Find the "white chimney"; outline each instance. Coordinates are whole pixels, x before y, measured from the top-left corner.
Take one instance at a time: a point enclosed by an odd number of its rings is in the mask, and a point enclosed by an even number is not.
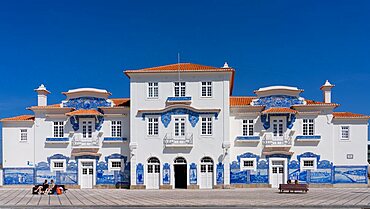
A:
[[[223,67],[221,68],[230,68],[227,62],[225,62]]]
[[[38,96],[38,106],[47,106],[47,95],[50,94],[50,93],[42,83],[37,89],[34,90],[37,92]]]
[[[325,84],[321,86],[320,90],[324,91],[323,92],[323,97],[324,103],[331,103],[331,89],[336,85],[332,85],[327,79],[325,83]]]

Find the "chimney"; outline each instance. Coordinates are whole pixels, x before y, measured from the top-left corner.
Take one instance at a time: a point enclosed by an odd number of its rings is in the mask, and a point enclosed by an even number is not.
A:
[[[38,106],[47,106],[47,95],[50,94],[50,93],[42,83],[37,89],[34,90],[37,92],[38,96]]]
[[[321,86],[320,90],[324,91],[323,92],[323,97],[324,103],[331,103],[331,89],[336,85],[332,85],[327,79],[325,83],[325,84]]]
[[[223,67],[221,68],[230,68],[227,62],[225,62]]]

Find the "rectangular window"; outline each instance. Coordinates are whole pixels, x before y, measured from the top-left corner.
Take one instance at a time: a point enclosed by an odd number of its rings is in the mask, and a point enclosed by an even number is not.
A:
[[[83,121],[82,126],[82,128],[83,138],[92,138],[93,126],[92,121]]]
[[[53,135],[54,137],[59,138],[64,137],[64,122],[62,121],[57,121],[59,122],[54,122],[53,125]]]
[[[111,129],[112,131],[112,137],[121,137],[122,135],[122,121],[112,121]]]
[[[212,135],[212,117],[202,117],[201,123],[202,131],[202,135]]]
[[[158,98],[158,83],[156,82],[149,82],[148,85],[148,98]]]
[[[181,138],[185,137],[185,118],[175,118],[174,123],[174,129],[175,137]]]
[[[247,159],[241,159],[241,169],[244,170],[254,170],[255,168],[255,159],[251,159],[245,158]]]
[[[66,167],[65,162],[64,160],[51,160],[50,164],[51,166],[50,165],[50,169],[53,173],[53,171],[65,171]]]
[[[314,135],[314,119],[303,119],[303,135]]]
[[[252,120],[243,120],[243,136],[253,136],[254,134],[254,121]]]
[[[148,118],[148,135],[150,136],[154,136],[158,135],[158,129],[159,125],[158,118]]]
[[[112,161],[111,163],[111,167],[114,168],[121,168],[121,161]]]
[[[63,168],[64,167],[64,163],[62,162],[54,162],[54,168]]]
[[[201,89],[201,93],[202,97],[212,97],[212,82],[202,82]]]
[[[185,97],[186,93],[186,91],[185,82],[175,82],[174,85],[174,96],[177,97]]]
[[[341,139],[344,140],[349,140],[350,133],[349,130],[349,126],[341,126]]]
[[[28,136],[27,135],[27,129],[21,129],[20,132],[20,141],[27,141]]]

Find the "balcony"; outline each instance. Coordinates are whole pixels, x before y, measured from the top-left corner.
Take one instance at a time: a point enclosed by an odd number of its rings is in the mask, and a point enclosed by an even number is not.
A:
[[[181,137],[179,136],[175,136],[171,133],[169,133],[165,135],[163,142],[165,148],[192,148],[193,146],[193,135],[192,133],[188,133]]]
[[[50,144],[68,144],[69,142],[69,138],[67,137],[49,137],[48,139],[47,137],[45,143]]]
[[[91,138],[83,138],[81,134],[74,135],[72,138],[72,148],[90,148],[99,147],[99,143],[103,133],[101,132],[100,132],[96,134],[94,132]]]
[[[264,133],[262,142],[263,142],[264,147],[291,147],[292,145],[292,138],[293,132],[289,132],[291,133],[284,133],[283,136],[273,136],[273,133]]]
[[[255,143],[258,143],[260,140],[260,136],[237,136],[235,140],[236,142],[245,143],[249,143],[247,142],[253,143],[251,142]]]
[[[182,97],[168,97],[166,101],[167,104],[191,104],[192,100],[193,99],[189,96],[186,96]]]

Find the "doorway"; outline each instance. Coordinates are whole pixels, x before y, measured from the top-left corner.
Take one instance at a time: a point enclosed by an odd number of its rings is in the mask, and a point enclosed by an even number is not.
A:
[[[93,188],[94,174],[94,163],[91,161],[82,161],[81,164],[80,172],[81,176],[81,183],[80,181],[81,188]]]
[[[148,161],[147,168],[147,183],[146,188],[149,189],[159,189],[160,185],[160,163],[159,159],[155,157],[151,157]]]
[[[213,169],[214,171],[213,160],[209,157],[205,157],[201,159],[200,176],[200,188],[203,189],[212,189],[213,187]]]
[[[285,181],[285,162],[282,160],[273,160],[270,169],[270,181],[272,188],[278,188],[279,186],[279,184],[283,184]]]
[[[187,163],[185,159],[181,157],[179,157],[175,159],[174,164],[174,169],[175,187],[177,189],[186,189],[187,187]]]

